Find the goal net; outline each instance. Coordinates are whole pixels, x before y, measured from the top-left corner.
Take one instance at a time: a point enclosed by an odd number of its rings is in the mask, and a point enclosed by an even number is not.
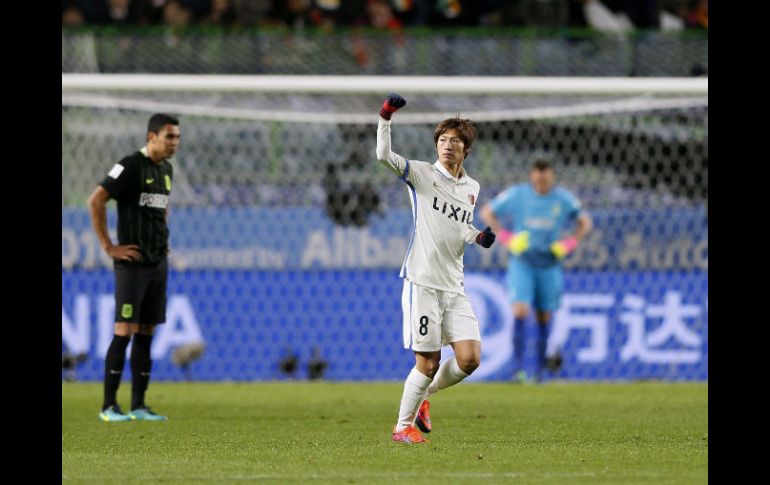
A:
[[[464,166],[481,185],[477,208],[512,184],[527,182],[528,166],[538,157],[547,157],[555,165],[558,183],[575,193],[593,217],[596,228],[565,263],[565,293],[551,332],[549,347],[564,354],[565,364],[554,377],[570,379],[707,379],[707,333],[708,81],[704,78],[574,78],[295,76],[63,75],[62,80],[62,271],[63,347],[81,347],[94,355],[85,378],[98,378],[110,317],[111,263],[102,253],[91,230],[84,200],[116,161],[142,146],[150,114],[163,111],[180,117],[182,142],[175,159],[170,223],[172,247],[168,321],[154,348],[161,378],[176,379],[183,374],[164,358],[185,341],[204,340],[208,347],[195,374],[202,379],[265,379],[282,377],[276,363],[289,351],[308,358],[316,350],[330,362],[328,376],[341,379],[404,378],[410,360],[400,347],[400,280],[396,277],[411,233],[410,205],[402,184],[375,160],[377,114],[386,94],[394,90],[406,97],[408,105],[393,117],[393,150],[411,159],[435,161],[432,130],[440,120],[458,115],[474,120],[479,135]],[[506,249],[495,245],[489,252],[470,245],[465,252],[466,288],[483,329],[484,355],[476,379],[506,379],[512,370],[512,322],[505,290]],[[531,343],[525,359],[532,366],[535,346]]]

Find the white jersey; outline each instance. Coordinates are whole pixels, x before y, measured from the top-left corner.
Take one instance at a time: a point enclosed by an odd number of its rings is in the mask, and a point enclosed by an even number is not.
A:
[[[400,276],[416,284],[436,289],[464,294],[463,281],[463,257],[465,244],[473,243],[480,231],[472,225],[473,213],[480,188],[479,184],[462,169],[460,178],[453,178],[438,160],[432,164],[424,161],[408,160],[392,151],[390,144],[390,120],[379,119],[376,154],[379,160],[396,173],[407,184],[415,226],[401,270]]]

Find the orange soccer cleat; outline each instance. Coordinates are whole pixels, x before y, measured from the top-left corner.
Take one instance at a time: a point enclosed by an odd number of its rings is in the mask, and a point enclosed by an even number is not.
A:
[[[414,443],[429,442],[429,440],[425,439],[415,427],[414,424],[406,427],[399,431],[398,432],[395,426],[392,433],[392,440],[394,441],[409,443]]]
[[[428,400],[424,400],[421,405],[419,409],[415,420],[415,424],[422,432],[426,433],[430,433],[432,428],[431,418],[429,414],[430,404]]]

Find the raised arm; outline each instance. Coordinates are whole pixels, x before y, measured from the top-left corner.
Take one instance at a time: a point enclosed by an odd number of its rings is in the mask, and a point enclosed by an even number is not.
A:
[[[399,94],[390,93],[384,103],[379,115],[376,152],[377,159],[400,177],[405,177],[407,169],[407,160],[403,157],[393,152],[391,148],[390,133],[391,116],[396,111],[404,106],[406,102]]]

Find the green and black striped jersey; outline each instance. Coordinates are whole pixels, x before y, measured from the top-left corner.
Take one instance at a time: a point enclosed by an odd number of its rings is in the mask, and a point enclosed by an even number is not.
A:
[[[166,222],[169,195],[172,187],[173,171],[172,165],[166,160],[156,164],[147,156],[146,147],[127,156],[114,165],[100,185],[117,201],[118,217],[118,245],[136,244],[140,247],[141,260],[132,264],[156,264],[167,256],[169,232]]]

